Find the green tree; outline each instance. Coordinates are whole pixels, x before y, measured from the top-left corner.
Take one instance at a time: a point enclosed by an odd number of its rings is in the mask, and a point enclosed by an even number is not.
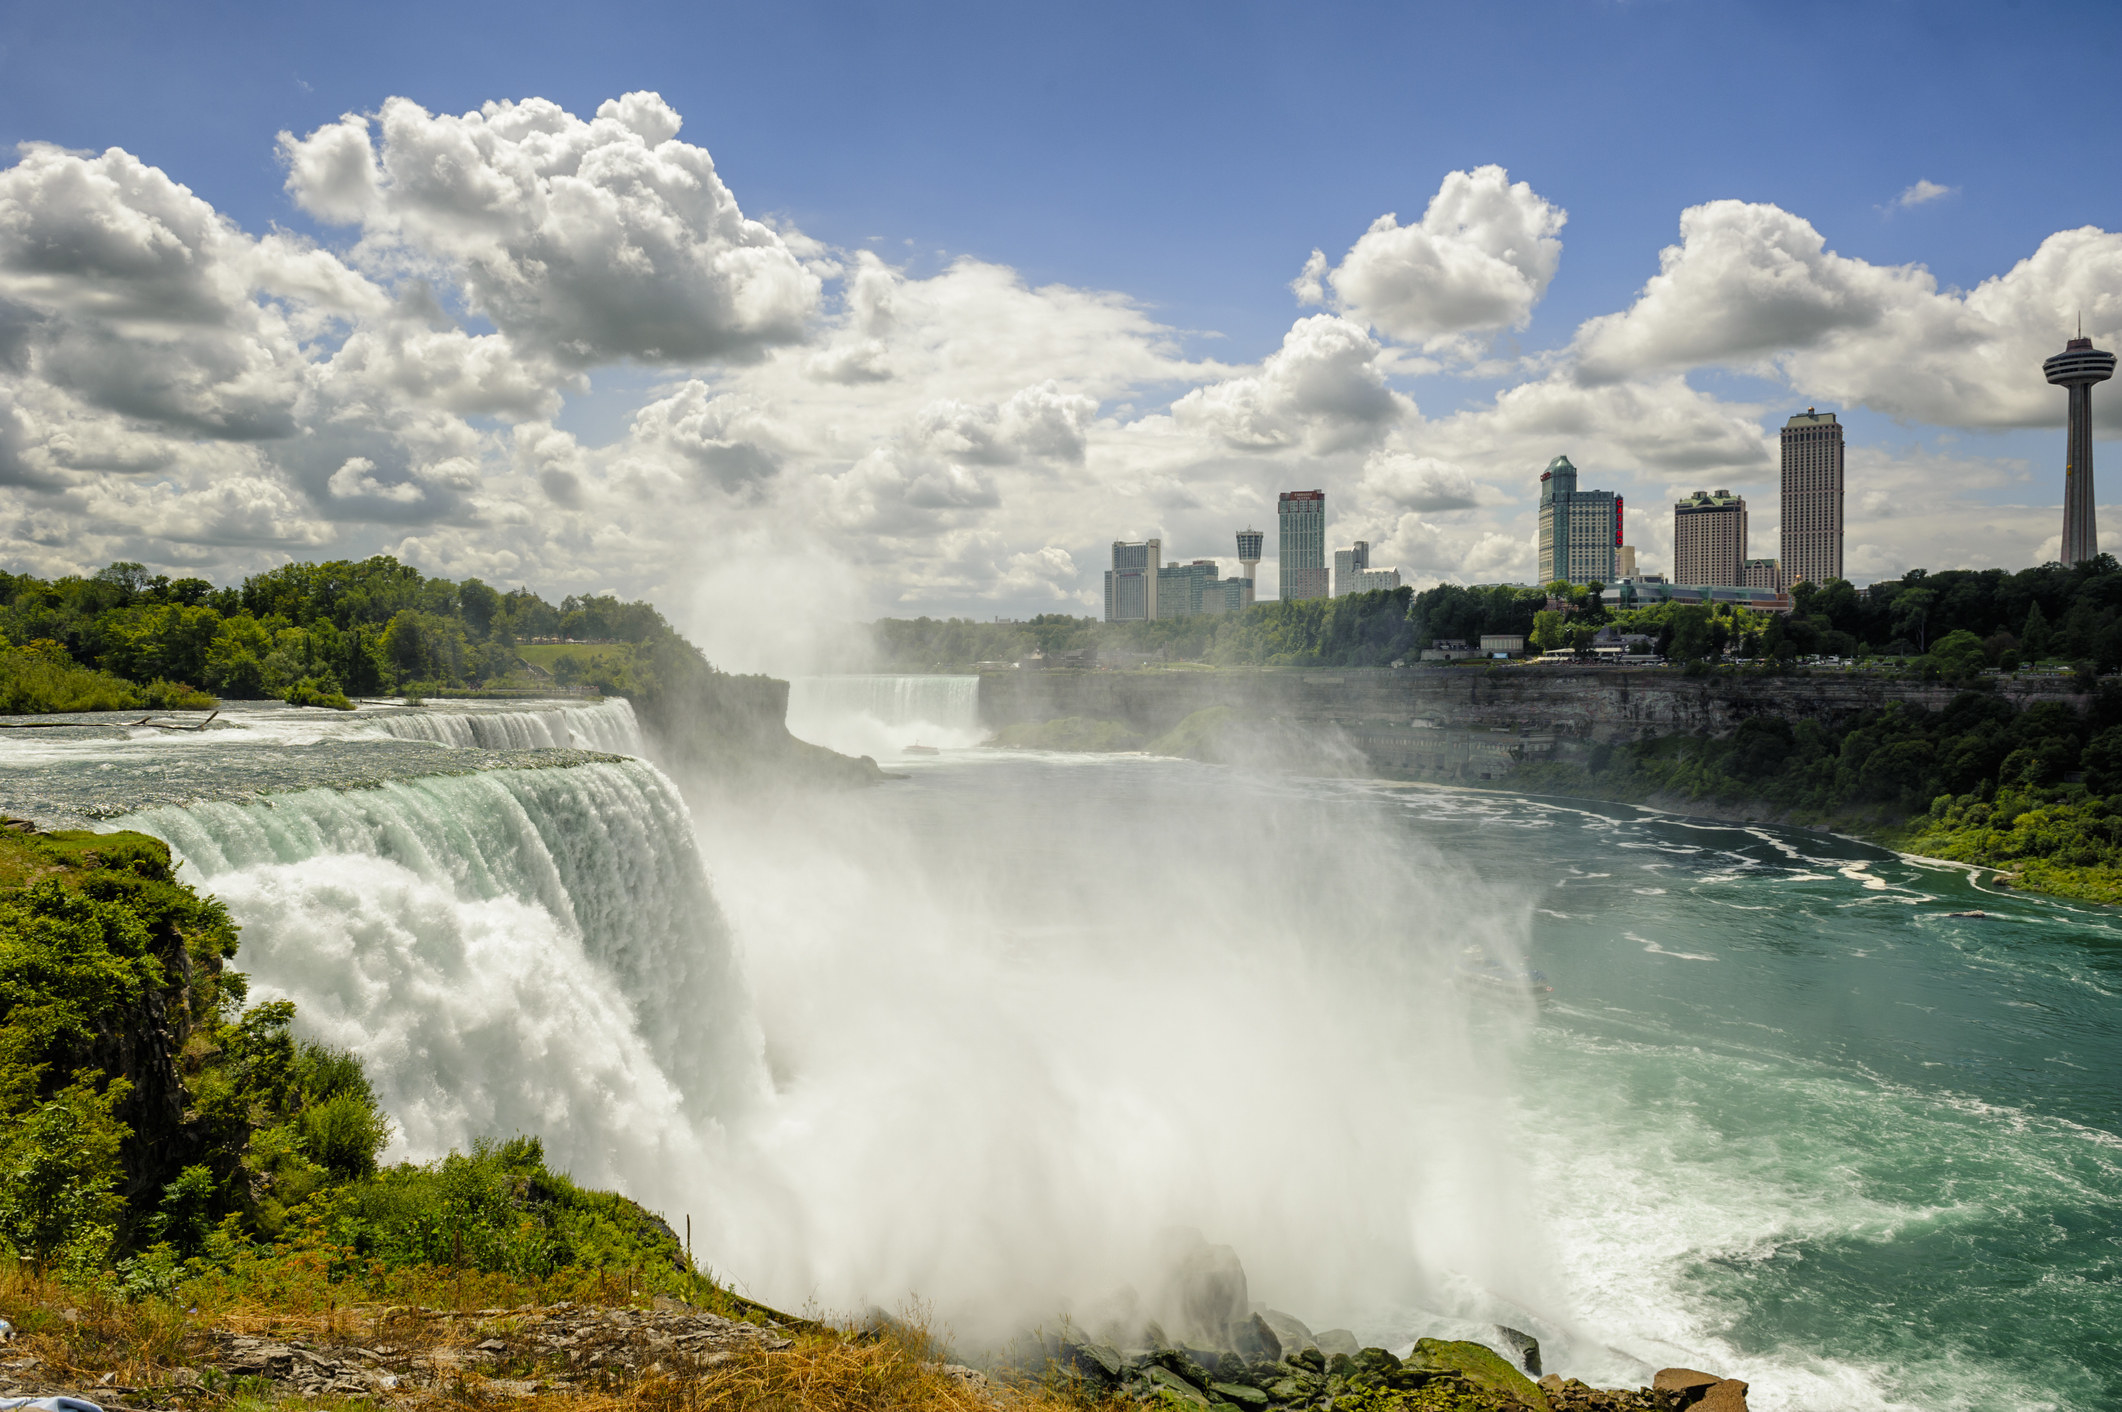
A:
[[[113,1244],[124,1203],[118,1191],[120,1149],[131,1130],[117,1120],[113,1110],[131,1093],[128,1081],[115,1078],[99,1093],[92,1075],[87,1075],[7,1124],[7,1135],[0,1142],[0,1245],[43,1266],[59,1259],[93,1268],[104,1259]]]
[[[1564,642],[1564,615],[1558,610],[1542,610],[1534,614],[1530,644],[1542,653],[1561,647]]]
[[[1675,608],[1671,614],[1672,638],[1665,651],[1673,660],[1685,662],[1706,659],[1714,650],[1715,642],[1710,611],[1706,606],[1688,605]]]
[[[1939,674],[1948,681],[1959,683],[1969,682],[1979,677],[1989,664],[1989,655],[1981,639],[1967,629],[1956,629],[1935,642],[1927,655]]]

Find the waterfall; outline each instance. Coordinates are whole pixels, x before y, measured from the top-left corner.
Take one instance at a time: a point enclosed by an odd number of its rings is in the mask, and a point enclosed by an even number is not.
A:
[[[753,1107],[766,1088],[758,1034],[722,915],[707,881],[687,811],[667,779],[645,762],[408,778],[358,790],[314,789],[247,801],[157,807],[111,822],[163,837],[187,866],[186,878],[223,899],[244,930],[240,963],[260,995],[294,999],[309,1035],[359,1049],[398,1128],[397,1154],[425,1158],[482,1133],[538,1132],[559,1164],[594,1182],[624,1185],[647,1200],[675,1198],[724,1123]]]
[[[572,747],[632,755],[645,754],[641,731],[629,701],[612,697],[595,705],[578,707],[543,705],[536,709],[494,710],[405,709],[376,716],[373,726],[398,739],[429,741],[453,746],[498,749]]]
[[[908,746],[918,744],[941,748],[963,748],[979,744],[986,734],[978,719],[978,677],[910,674],[800,677],[792,679],[788,715],[789,731],[798,738],[851,754],[865,754],[880,758],[899,755]]]

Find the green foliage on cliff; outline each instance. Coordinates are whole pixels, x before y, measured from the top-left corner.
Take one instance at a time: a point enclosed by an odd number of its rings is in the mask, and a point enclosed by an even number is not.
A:
[[[0,635],[27,648],[0,653],[0,711],[36,711],[211,705],[204,691],[241,699],[278,698],[300,705],[348,707],[347,697],[391,692],[432,693],[502,685],[533,686],[545,679],[523,669],[516,648],[526,638],[605,640],[619,645],[612,681],[643,689],[642,655],[677,638],[651,605],[604,596],[570,597],[555,606],[522,587],[505,593],[473,578],[460,582],[428,577],[386,555],[365,560],[291,564],[247,578],[238,588],[217,588],[203,579],[150,576],[140,565],[120,562],[88,578],[0,574]]]
[[[1964,691],[1938,712],[1896,702],[1840,728],[1768,714],[1752,717],[1725,739],[1674,736],[1624,745],[1594,747],[1583,762],[1527,766],[1513,777],[1514,788],[1679,806],[1707,802],[1726,812],[1749,810],[1799,823],[1867,829],[1912,852],[2020,872],[2031,888],[2101,901],[2122,902],[2122,684],[2108,683],[2089,699],[2084,714],[2056,701],[2019,708],[1989,692]]]
[[[122,1294],[170,1293],[184,1280],[391,1279],[394,1272],[441,1266],[543,1281],[574,1267],[638,1269],[657,1287],[691,1287],[674,1234],[631,1201],[582,1188],[548,1169],[536,1138],[485,1144],[425,1165],[376,1166],[392,1130],[356,1057],[297,1037],[295,1006],[284,1000],[246,1006],[246,980],[227,966],[238,936],[223,907],[174,879],[165,845],[141,834],[0,832],[0,1251]]]

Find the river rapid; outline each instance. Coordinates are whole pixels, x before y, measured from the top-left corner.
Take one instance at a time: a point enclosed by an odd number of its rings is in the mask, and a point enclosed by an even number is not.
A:
[[[2122,917],[2104,910],[1984,892],[1963,875],[1818,834],[1698,823],[1571,801],[1249,773],[1145,757],[983,751],[963,678],[797,681],[790,721],[807,739],[873,754],[904,781],[752,811],[686,805],[620,702],[368,713],[248,712],[199,737],[99,726],[0,740],[0,790],[51,817],[143,828],[173,842],[192,880],[230,903],[258,993],[296,999],[309,1033],[361,1051],[401,1129],[393,1155],[422,1158],[486,1133],[541,1132],[559,1162],[697,1224],[696,1247],[759,1297],[843,1312],[923,1300],[969,1351],[1063,1316],[1087,1327],[1155,1307],[1160,1246],[1177,1227],[1237,1249],[1255,1299],[1402,1351],[1419,1334],[1481,1336],[1499,1320],[1540,1335],[1550,1369],[1619,1384],[1675,1361],[1749,1378],[1757,1408],[2096,1409],[2122,1404],[2122,1093]]]

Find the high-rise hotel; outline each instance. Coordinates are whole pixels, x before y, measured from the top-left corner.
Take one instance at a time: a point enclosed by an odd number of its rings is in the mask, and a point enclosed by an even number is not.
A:
[[[1819,413],[1809,407],[1805,413],[1790,417],[1781,433],[1782,490],[1780,576],[1786,590],[1805,580],[1818,585],[1843,576],[1844,486],[1844,434],[1833,413]]]
[[[1557,455],[1540,478],[1539,523],[1539,582],[1544,585],[1561,579],[1575,584],[1616,583],[1616,550],[1623,538],[1623,498],[1609,491],[1577,489],[1577,470],[1565,455]]]
[[[1673,583],[1694,586],[1736,586],[1746,582],[1747,512],[1745,499],[1720,488],[1713,493],[1696,490],[1689,499],[1675,503]]]
[[[1283,492],[1278,501],[1279,542],[1279,597],[1285,601],[1330,597],[1329,573],[1325,557],[1325,498],[1323,490]]]

